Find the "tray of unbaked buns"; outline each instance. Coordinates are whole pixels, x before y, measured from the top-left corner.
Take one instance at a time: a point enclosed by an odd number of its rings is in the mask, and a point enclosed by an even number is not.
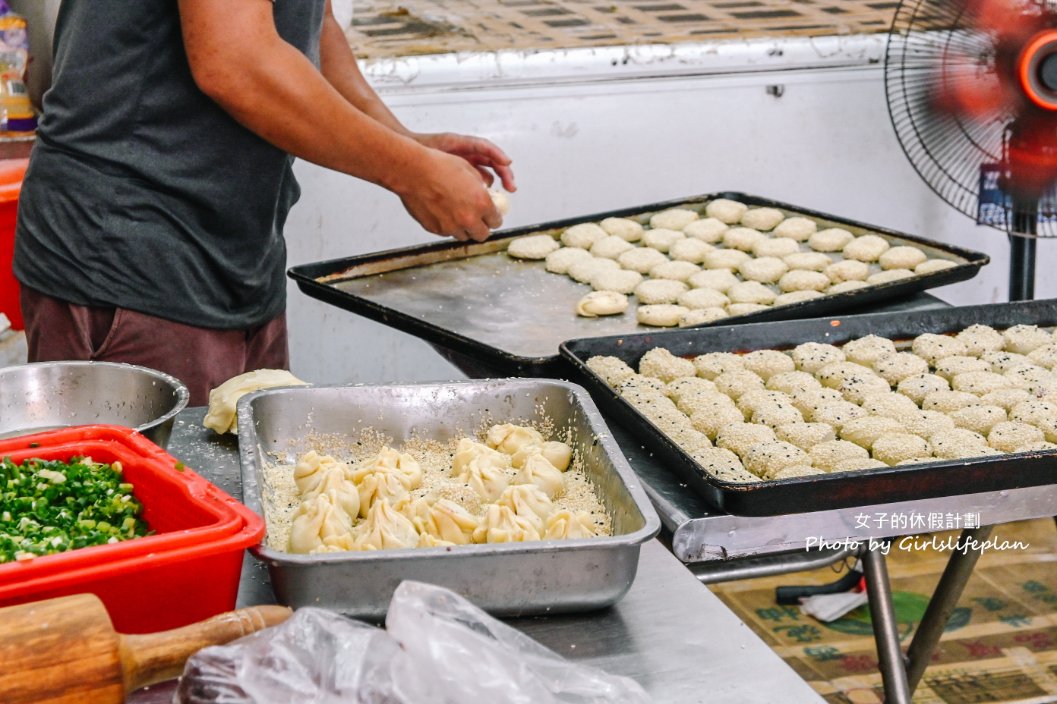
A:
[[[278,600],[286,605],[324,607],[357,617],[383,618],[394,589],[406,578],[449,587],[493,614],[512,616],[591,610],[611,605],[622,597],[635,578],[640,546],[659,531],[660,521],[586,391],[567,382],[521,379],[396,386],[295,387],[258,392],[239,400],[238,419],[244,501],[266,519],[266,537],[253,553],[267,565]]]
[[[671,331],[568,341],[561,353],[576,366],[597,402],[638,435],[666,464],[715,507],[737,515],[777,515],[993,491],[1057,482],[1057,300],[951,308],[898,314],[875,314]]]
[[[660,327],[699,326],[816,317],[886,301],[973,277],[988,260],[987,255],[740,193],[720,193],[596,214],[499,233],[483,244],[444,242],[293,267],[289,274],[308,295],[421,337],[447,353],[471,359],[495,374],[551,376],[559,367],[558,346],[565,340],[646,331]]]

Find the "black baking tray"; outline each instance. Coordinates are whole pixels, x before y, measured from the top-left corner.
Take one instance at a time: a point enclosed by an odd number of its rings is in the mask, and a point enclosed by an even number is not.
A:
[[[709,352],[746,352],[765,349],[789,349],[807,341],[839,344],[869,334],[892,338],[898,345],[920,334],[956,332],[978,322],[1001,330],[1020,323],[1057,327],[1057,300],[959,307],[895,314],[884,313],[670,331],[567,341],[560,352],[576,368],[579,377],[601,408],[616,418],[656,453],[666,466],[717,509],[736,515],[771,516],[1002,490],[1057,483],[1057,451],[1010,454],[1006,456],[945,460],[924,464],[741,484],[722,481],[712,476],[586,366],[586,361],[597,354],[617,357],[636,368],[643,353],[660,346],[679,356],[690,357]]]
[[[564,373],[558,350],[563,340],[647,331],[635,321],[635,303],[623,315],[589,319],[575,316],[575,304],[588,289],[568,278],[546,272],[543,262],[517,262],[502,254],[512,238],[537,233],[555,234],[574,224],[598,221],[607,217],[635,217],[645,221],[650,214],[673,207],[701,208],[715,198],[731,198],[753,206],[777,207],[788,215],[803,215],[819,221],[821,226],[839,226],[858,234],[877,233],[890,240],[921,247],[929,256],[955,260],[959,265],[935,273],[730,318],[721,323],[809,318],[899,299],[927,289],[970,279],[989,261],[988,255],[742,193],[721,192],[588,215],[500,232],[486,242],[469,244],[447,241],[291,267],[289,275],[306,295],[423,338],[459,366],[476,365],[496,375],[523,376],[556,376]]]

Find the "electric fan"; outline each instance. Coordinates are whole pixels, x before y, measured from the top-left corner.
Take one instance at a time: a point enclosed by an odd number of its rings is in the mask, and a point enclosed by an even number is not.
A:
[[[901,146],[919,175],[944,201],[983,224],[1005,231],[1011,243],[1009,299],[1032,299],[1034,292],[1036,238],[1057,236],[1057,5],[1035,0],[901,0],[887,43],[885,62],[885,87],[890,116]]]

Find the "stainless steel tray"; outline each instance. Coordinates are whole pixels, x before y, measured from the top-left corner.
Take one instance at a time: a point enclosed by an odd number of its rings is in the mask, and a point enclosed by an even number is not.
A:
[[[838,345],[870,333],[890,338],[900,345],[922,333],[952,333],[977,323],[1004,329],[1017,324],[1057,325],[1057,301],[1047,300],[960,307],[896,314],[888,313],[767,323],[705,329],[688,329],[618,337],[572,340],[562,344],[562,353],[575,367],[581,379],[601,406],[645,443],[683,482],[717,509],[734,515],[759,516],[790,514],[1011,489],[1057,483],[1057,451],[1030,452],[924,463],[745,484],[723,481],[710,474],[653,424],[585,365],[595,355],[613,355],[636,367],[644,352],[660,346],[686,358],[709,352],[747,352],[766,349],[788,349],[805,342],[826,342]]]
[[[267,565],[278,601],[291,606],[319,606],[362,618],[379,619],[385,614],[394,588],[406,578],[449,587],[495,615],[509,616],[582,611],[605,607],[621,599],[635,578],[640,546],[659,531],[660,521],[590,398],[582,388],[565,382],[542,380],[495,380],[400,386],[301,387],[263,391],[244,396],[238,403],[239,437],[244,502],[262,516],[263,464],[272,452],[291,452],[305,447],[306,433],[338,433],[352,437],[366,427],[385,433],[397,444],[414,436],[445,441],[488,422],[551,420],[557,429],[572,428],[574,448],[612,520],[614,536],[576,540],[305,555],[287,553],[260,546],[253,553]]]
[[[466,356],[494,371],[493,375],[554,376],[568,370],[562,366],[558,350],[560,343],[570,339],[647,332],[652,329],[637,325],[635,303],[622,315],[588,319],[575,315],[575,304],[589,288],[566,277],[546,272],[543,262],[517,262],[504,254],[511,238],[534,233],[556,234],[575,223],[595,222],[610,216],[637,218],[645,222],[651,213],[674,207],[702,208],[708,201],[721,197],[732,198],[750,205],[776,207],[787,214],[813,217],[823,227],[842,227],[856,234],[879,234],[894,244],[911,244],[924,250],[929,257],[952,260],[958,265],[938,272],[725,319],[715,325],[815,317],[905,297],[917,292],[972,278],[990,259],[984,254],[741,193],[717,193],[546,223],[497,234],[487,242],[475,244],[444,242],[292,267],[288,274],[307,295],[418,336],[434,345],[460,367]]]

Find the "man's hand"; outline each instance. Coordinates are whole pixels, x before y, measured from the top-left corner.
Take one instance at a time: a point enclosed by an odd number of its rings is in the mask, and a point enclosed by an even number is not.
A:
[[[428,148],[424,153],[426,157],[414,177],[402,187],[395,189],[407,211],[428,231],[435,234],[451,236],[461,241],[473,240],[479,242],[486,240],[493,229],[501,225],[502,219],[483,184],[481,175],[468,160]]]
[[[511,166],[512,160],[497,146],[486,139],[452,133],[414,134],[414,139],[423,145],[464,159],[476,168],[489,187],[494,183],[493,171],[498,175],[505,190],[512,192],[517,191]]]

